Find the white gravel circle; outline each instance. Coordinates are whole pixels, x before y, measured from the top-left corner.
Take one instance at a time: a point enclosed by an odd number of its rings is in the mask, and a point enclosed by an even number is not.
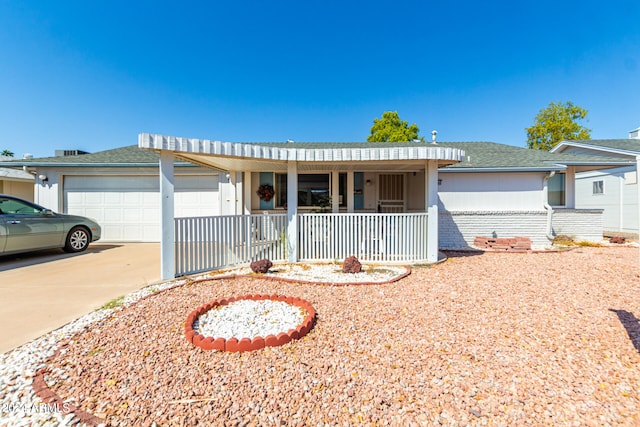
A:
[[[269,335],[277,336],[281,331],[285,333],[301,324],[306,316],[306,311],[300,307],[282,301],[264,300],[247,300],[234,301],[228,304],[215,307],[200,316],[194,323],[193,327],[194,331],[206,337],[221,338],[229,339],[234,337],[238,339],[244,338],[265,337]]]

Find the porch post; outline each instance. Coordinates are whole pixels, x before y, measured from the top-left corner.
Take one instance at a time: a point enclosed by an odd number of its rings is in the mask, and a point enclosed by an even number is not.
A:
[[[339,211],[339,172],[333,170],[332,174],[331,185],[331,191],[332,213],[338,213]]]
[[[243,178],[243,172],[234,172],[235,176],[235,215],[243,215],[243,189],[244,185]]]
[[[297,212],[298,192],[297,164],[294,160],[287,163],[287,244],[288,262],[297,262],[298,252]]]
[[[347,174],[347,213],[354,213],[354,171],[348,171]]]
[[[640,243],[640,156],[636,156],[636,182],[638,193],[637,203],[638,209],[638,242]],[[639,246],[639,268],[640,266],[640,245]]]
[[[251,210],[252,208],[251,204],[252,200],[252,173],[245,170],[243,179],[244,201],[244,214],[247,215],[251,214]]]
[[[565,207],[569,209],[575,209],[575,183],[576,179],[575,174],[575,166],[568,166],[565,175]]]
[[[438,258],[438,164],[437,160],[428,160],[425,165],[425,210],[428,214],[427,250],[427,262],[437,262]]]
[[[221,215],[234,215],[238,214],[238,206],[237,201],[238,197],[237,180],[238,177],[235,171],[230,170],[226,173],[219,174],[219,190],[221,197]]]
[[[166,280],[175,278],[175,249],[174,245],[175,235],[174,212],[174,157],[169,151],[162,150],[160,154],[160,162],[159,166],[160,172],[161,217],[161,279]]]

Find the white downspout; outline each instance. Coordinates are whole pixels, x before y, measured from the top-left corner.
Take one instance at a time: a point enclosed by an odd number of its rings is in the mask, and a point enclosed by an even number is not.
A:
[[[547,213],[546,237],[551,241],[554,240],[552,224],[553,208],[549,205],[548,200],[548,183],[547,185],[548,180],[552,178],[556,173],[555,171],[551,171],[548,175],[544,177],[543,184],[543,205]]]

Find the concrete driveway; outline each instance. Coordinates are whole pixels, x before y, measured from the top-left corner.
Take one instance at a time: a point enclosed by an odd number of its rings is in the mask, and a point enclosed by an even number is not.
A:
[[[160,243],[94,243],[84,252],[77,254],[68,254],[60,250],[50,250],[17,255],[0,256],[0,354],[8,351],[70,322],[120,296],[160,281]]]

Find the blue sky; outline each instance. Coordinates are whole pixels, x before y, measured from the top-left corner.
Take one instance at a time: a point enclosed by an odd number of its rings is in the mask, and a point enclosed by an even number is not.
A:
[[[553,101],[571,101],[589,110],[587,126],[592,129],[592,138],[627,138],[627,132],[640,126],[640,3],[636,0],[584,1],[393,1],[217,1],[162,2],[158,1],[26,1],[0,0],[0,150],[9,149],[18,157],[27,152],[37,157],[52,156],[56,149],[80,149],[92,152],[135,144],[141,132],[238,142],[259,141],[365,141],[374,118],[386,111],[398,111],[402,119],[417,124],[425,138],[436,128],[439,141],[490,141],[525,147],[525,127],[532,125],[536,113]]]

